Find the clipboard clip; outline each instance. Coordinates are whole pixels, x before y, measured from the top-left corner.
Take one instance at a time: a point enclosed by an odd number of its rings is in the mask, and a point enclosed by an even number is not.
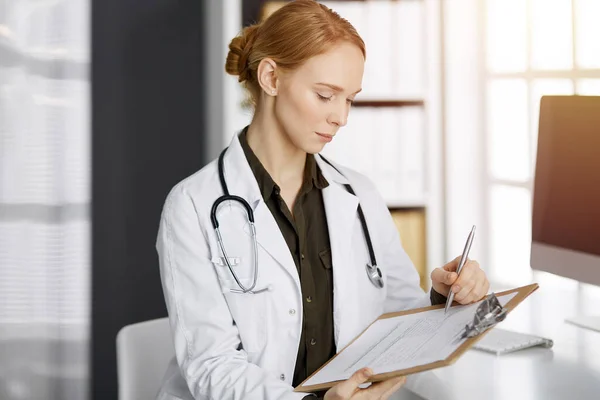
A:
[[[468,323],[465,327],[465,330],[460,339],[469,338],[476,336],[505,319],[507,314],[507,310],[500,303],[494,293],[491,293],[477,308],[472,322]]]

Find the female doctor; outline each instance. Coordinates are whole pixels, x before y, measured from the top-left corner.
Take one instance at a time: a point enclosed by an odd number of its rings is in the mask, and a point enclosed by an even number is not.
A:
[[[248,27],[230,42],[225,70],[245,84],[255,104],[252,123],[236,135],[219,158],[175,186],[165,202],[157,240],[161,277],[177,356],[168,368],[158,399],[299,399],[315,397],[292,390],[383,313],[442,303],[451,289],[457,302],[465,304],[480,300],[490,286],[477,262],[469,260],[459,278],[455,272],[459,258],[432,272],[432,291],[428,296],[419,287],[419,276],[402,247],[396,227],[381,196],[365,176],[317,155],[346,124],[352,100],[360,92],[366,54],[364,43],[351,24],[325,6],[311,0],[298,0],[282,7],[261,24]],[[404,376],[360,388],[373,371],[364,368],[324,393],[324,399],[386,399],[405,382]]]

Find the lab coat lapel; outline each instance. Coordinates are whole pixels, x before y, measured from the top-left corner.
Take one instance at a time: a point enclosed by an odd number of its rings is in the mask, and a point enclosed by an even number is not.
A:
[[[353,261],[351,255],[352,237],[357,217],[358,198],[347,191],[343,185],[348,183],[347,179],[321,160],[320,157],[316,157],[323,174],[330,184],[323,191],[323,197],[326,213],[331,246],[334,288],[334,330],[335,342],[339,350],[339,343],[346,343],[344,332],[349,332],[348,325],[351,321],[354,308],[350,300],[357,296],[356,289],[353,285],[354,279],[350,279]]]
[[[240,196],[247,200],[254,213],[257,243],[287,271],[297,283],[299,288],[299,279],[295,264],[286,242],[272,214],[263,199],[255,177],[246,158],[237,134],[232,139],[224,160],[225,177],[229,187],[230,194]],[[244,230],[248,235],[252,234],[247,224]],[[259,265],[262,260],[258,259]]]
[[[297,281],[299,287],[299,277],[295,264],[288,246],[271,212],[264,201],[260,200],[258,203],[254,212],[255,220],[255,224],[258,244],[268,253]]]

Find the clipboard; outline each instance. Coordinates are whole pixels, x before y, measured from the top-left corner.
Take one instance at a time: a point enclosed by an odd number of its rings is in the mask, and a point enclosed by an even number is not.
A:
[[[438,368],[449,366],[455,363],[465,352],[471,348],[491,330],[487,329],[473,337],[469,337],[454,351],[446,358],[437,361],[389,372],[372,375],[367,381],[372,383],[381,381],[400,376],[404,376]],[[336,385],[340,380],[311,385],[306,385],[307,382],[341,354],[370,328],[377,321],[395,317],[413,314],[444,308],[444,304],[403,311],[383,314],[372,323],[368,327],[337,354],[293,390],[296,392],[302,392],[309,393],[328,389]],[[540,287],[536,282],[532,284],[501,292],[495,293],[496,296],[502,296],[516,293],[503,307],[507,314],[511,312],[526,298],[532,293]],[[458,303],[453,303],[454,308]]]

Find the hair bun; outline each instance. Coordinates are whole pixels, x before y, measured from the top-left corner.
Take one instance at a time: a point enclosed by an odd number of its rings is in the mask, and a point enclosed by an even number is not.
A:
[[[248,67],[248,59],[257,36],[257,32],[259,25],[252,25],[243,29],[242,33],[238,36],[232,39],[229,45],[229,52],[227,56],[225,69],[228,74],[239,76],[238,81],[242,82],[250,78],[250,71]]]

